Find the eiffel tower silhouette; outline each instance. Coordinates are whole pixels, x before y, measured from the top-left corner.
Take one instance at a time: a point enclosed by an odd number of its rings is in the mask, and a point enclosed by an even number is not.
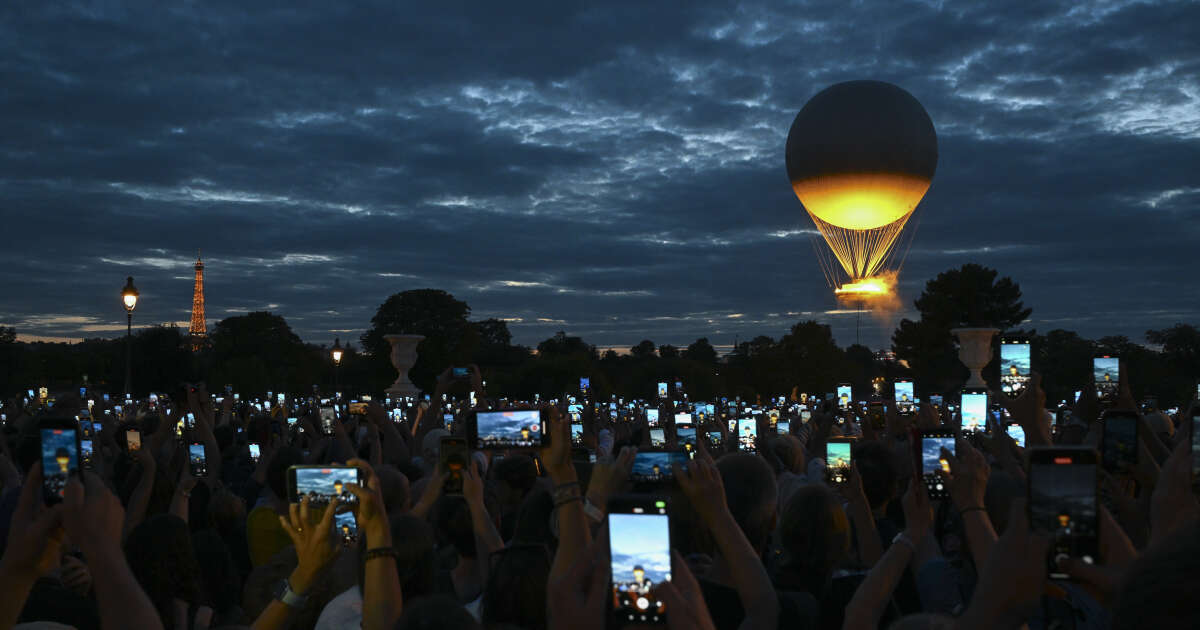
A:
[[[207,341],[203,280],[204,276],[204,265],[198,249],[198,257],[194,266],[195,272],[194,288],[189,333],[192,351],[197,351],[203,347]]]

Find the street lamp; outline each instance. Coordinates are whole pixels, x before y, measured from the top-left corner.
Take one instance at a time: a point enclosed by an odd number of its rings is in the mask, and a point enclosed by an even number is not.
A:
[[[335,343],[331,351],[331,355],[335,365],[335,397],[337,392],[340,388],[339,382],[339,369],[343,354],[343,349],[340,345],[340,339],[335,337]]]
[[[133,283],[133,278],[129,276],[121,294],[124,306],[127,312],[127,327],[125,393],[130,395],[131,373],[131,339],[132,313],[138,301],[139,293]]]

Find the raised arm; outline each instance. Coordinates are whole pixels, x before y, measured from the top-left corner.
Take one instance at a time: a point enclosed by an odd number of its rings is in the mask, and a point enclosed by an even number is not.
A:
[[[893,592],[932,524],[932,511],[922,483],[917,479],[913,479],[903,499],[906,528],[874,567],[869,572],[858,588],[845,610],[843,630],[867,629],[876,627]]]
[[[127,563],[121,548],[121,533],[124,516],[120,502],[96,475],[86,473],[83,482],[73,477],[68,481],[63,506],[63,520],[68,535],[83,551],[91,573],[98,578],[93,583],[101,620],[101,626],[105,628],[131,627],[151,629],[162,628],[162,622],[152,602],[140,586]]]
[[[689,462],[686,469],[675,463],[674,474],[688,498],[711,532],[723,558],[728,566],[746,616],[740,626],[741,630],[777,628],[779,605],[774,588],[760,558],[728,509],[720,473],[705,452],[701,451],[695,460]]]
[[[559,543],[551,569],[550,580],[555,579],[566,573],[591,542],[591,536],[582,502],[582,493],[575,468],[570,459],[570,432],[569,421],[561,417],[556,407],[546,405],[542,412],[547,414],[551,444],[542,450],[542,459],[551,480],[554,484],[553,498],[558,521]]]
[[[300,504],[290,504],[288,517],[279,516],[281,525],[292,541],[298,555],[298,564],[286,580],[287,591],[269,603],[252,625],[253,630],[281,630],[287,627],[289,618],[296,608],[303,606],[312,587],[322,571],[336,556],[341,548],[331,542],[333,518],[340,501],[335,497],[326,508],[318,524],[314,527],[310,518],[309,497],[304,497]]]
[[[124,521],[122,533],[122,541],[128,535],[130,531],[144,520],[145,515],[155,480],[157,468],[154,458],[144,449],[134,450],[134,457],[141,466],[141,476],[136,487],[130,498]]]
[[[470,512],[478,558],[485,559],[504,548],[504,542],[494,525],[485,505],[483,480],[476,467],[476,463],[473,459],[463,471],[462,485],[464,497]],[[487,584],[490,562],[479,562],[481,583]]]
[[[10,525],[5,553],[0,560],[0,608],[0,628],[13,628],[36,581],[58,564],[62,539],[62,506],[44,507],[41,495],[43,478],[40,463],[35,463],[27,475]]]
[[[347,486],[357,499],[356,514],[366,536],[367,546],[364,579],[362,629],[367,630],[390,630],[395,627],[402,611],[403,594],[396,563],[392,537],[382,496],[380,480],[368,463],[360,459],[352,459],[347,463],[365,472],[367,477],[366,488],[352,483]]]

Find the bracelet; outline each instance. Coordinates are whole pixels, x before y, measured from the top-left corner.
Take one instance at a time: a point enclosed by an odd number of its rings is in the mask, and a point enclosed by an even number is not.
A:
[[[389,557],[398,560],[399,556],[398,552],[392,547],[381,547],[367,550],[364,556],[364,562],[379,558]]]
[[[554,486],[554,491],[557,492],[564,489],[571,487],[577,487],[581,485],[577,480],[567,482]]]
[[[582,502],[582,497],[578,495],[574,495],[560,500],[556,500],[554,504],[554,508],[558,508],[575,501],[578,501]]]
[[[959,511],[960,516],[964,515],[968,512],[977,511],[986,512],[986,508],[981,506],[972,506],[963,509]]]

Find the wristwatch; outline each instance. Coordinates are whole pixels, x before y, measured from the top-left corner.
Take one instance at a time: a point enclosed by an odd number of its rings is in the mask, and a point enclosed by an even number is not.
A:
[[[281,583],[275,595],[277,599],[287,606],[293,608],[298,608],[303,606],[307,601],[308,597],[295,592],[291,587],[286,577]]]

